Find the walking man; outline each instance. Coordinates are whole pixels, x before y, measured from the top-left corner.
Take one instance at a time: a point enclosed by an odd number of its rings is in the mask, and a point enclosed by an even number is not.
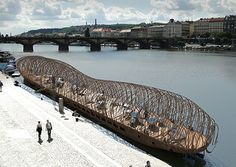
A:
[[[147,161],[145,167],[151,167],[150,161]]]
[[[48,120],[47,119],[46,128],[46,129],[48,133],[48,141],[50,142],[52,140],[51,135],[52,125],[50,121]]]
[[[0,79],[0,92],[2,92],[2,88],[3,84]]]
[[[42,126],[40,122],[39,120],[36,128],[37,133],[38,131],[38,142],[40,143],[42,141],[41,136],[42,130]]]

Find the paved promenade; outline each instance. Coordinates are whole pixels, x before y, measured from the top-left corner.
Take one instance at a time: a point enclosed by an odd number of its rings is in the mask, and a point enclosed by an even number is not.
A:
[[[22,88],[23,87],[14,86],[14,81],[11,77],[7,78],[4,74],[0,73],[0,79],[3,83],[3,89],[0,93],[0,167],[10,167],[14,166],[21,167],[27,167],[37,166],[44,167],[64,167],[68,166],[91,167],[129,167],[130,164],[134,167],[144,167],[147,160],[151,162],[152,167],[167,167],[167,164],[152,156],[148,155],[143,151],[136,148],[107,130],[82,117],[80,117],[78,122],[76,122],[74,117],[72,117],[70,110],[65,110],[65,118],[63,118],[55,108],[51,100],[43,100]],[[46,119],[51,121],[53,127],[52,134],[53,141],[49,143],[47,140],[47,133],[45,129]],[[38,121],[41,121],[43,128],[42,137],[43,141],[40,145],[37,141],[36,125]]]

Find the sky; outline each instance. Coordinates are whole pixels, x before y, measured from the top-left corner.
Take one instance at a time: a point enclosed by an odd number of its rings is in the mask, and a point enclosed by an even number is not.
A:
[[[95,17],[98,24],[134,23],[168,22],[170,18],[181,21],[189,20],[193,21],[200,18],[215,17],[223,17],[226,15],[236,15],[236,0],[0,0],[0,33],[16,35],[30,30],[44,28],[59,28],[79,25],[94,24]]]

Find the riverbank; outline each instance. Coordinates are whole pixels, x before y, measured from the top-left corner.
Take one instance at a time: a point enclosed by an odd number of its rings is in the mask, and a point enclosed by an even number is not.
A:
[[[65,110],[65,114],[63,118],[56,109],[52,101],[43,97],[43,101],[38,97],[27,87],[28,91],[18,86],[14,86],[14,79],[5,75],[5,74],[0,73],[0,79],[3,83],[3,90],[0,94],[0,127],[1,125],[0,134],[0,166],[17,166],[21,163],[21,166],[87,166],[127,166],[131,165],[137,167],[143,167],[148,159],[151,162],[152,166],[168,167],[169,165],[152,156],[148,155],[144,152],[136,148],[109,131],[80,116],[78,123],[76,122],[70,110]],[[48,119],[52,122],[53,128],[52,135],[53,141],[50,143],[46,141],[47,135],[44,127],[47,119]],[[37,141],[37,134],[35,131],[36,125],[39,120],[43,123],[43,131],[42,135],[43,143],[40,145]]]
[[[190,50],[194,50],[209,51],[236,51],[236,47],[232,45],[221,45],[211,44],[207,44],[203,46],[198,44],[186,44],[183,48],[183,49]]]

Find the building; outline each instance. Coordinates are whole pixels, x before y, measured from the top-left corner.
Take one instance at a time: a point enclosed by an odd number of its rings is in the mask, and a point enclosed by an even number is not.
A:
[[[189,32],[190,36],[194,34],[194,22],[189,22]]]
[[[228,32],[235,35],[236,33],[236,15],[228,15],[230,16],[226,16],[224,19],[223,30],[224,32]]]
[[[110,28],[95,28],[97,29],[93,29],[90,34],[91,37],[111,37],[112,31]]]
[[[218,33],[223,32],[223,28],[224,18],[210,18],[209,20],[208,18],[209,26],[209,33],[212,33],[210,34],[214,33]]]
[[[165,25],[156,25],[148,27],[147,31],[148,37],[151,37],[149,38],[154,37],[154,38],[157,37],[155,38],[162,37],[163,37],[163,30]]]
[[[206,33],[210,33],[210,34],[223,32],[223,30],[224,18],[202,18],[198,20],[193,23],[194,25],[194,30],[193,34],[197,35],[201,35]]]
[[[111,30],[110,35],[110,37],[119,37],[120,35],[120,31],[118,30]],[[108,33],[108,35],[109,35],[109,34]]]
[[[182,28],[182,32],[181,36],[185,38],[187,38],[190,34],[190,23],[188,22],[181,22]]]
[[[174,19],[170,19],[170,21],[164,26],[163,31],[163,37],[167,38],[182,37],[182,25],[179,21],[175,22]]]
[[[121,30],[119,34],[120,37],[130,37],[131,33],[131,29],[123,29],[125,30]]]
[[[194,22],[194,34],[197,35],[201,35],[209,32],[209,24],[208,19],[204,18],[202,18]]]
[[[137,26],[139,27],[133,27],[131,30],[131,37],[144,38],[148,37],[147,36],[147,27],[143,27]]]

